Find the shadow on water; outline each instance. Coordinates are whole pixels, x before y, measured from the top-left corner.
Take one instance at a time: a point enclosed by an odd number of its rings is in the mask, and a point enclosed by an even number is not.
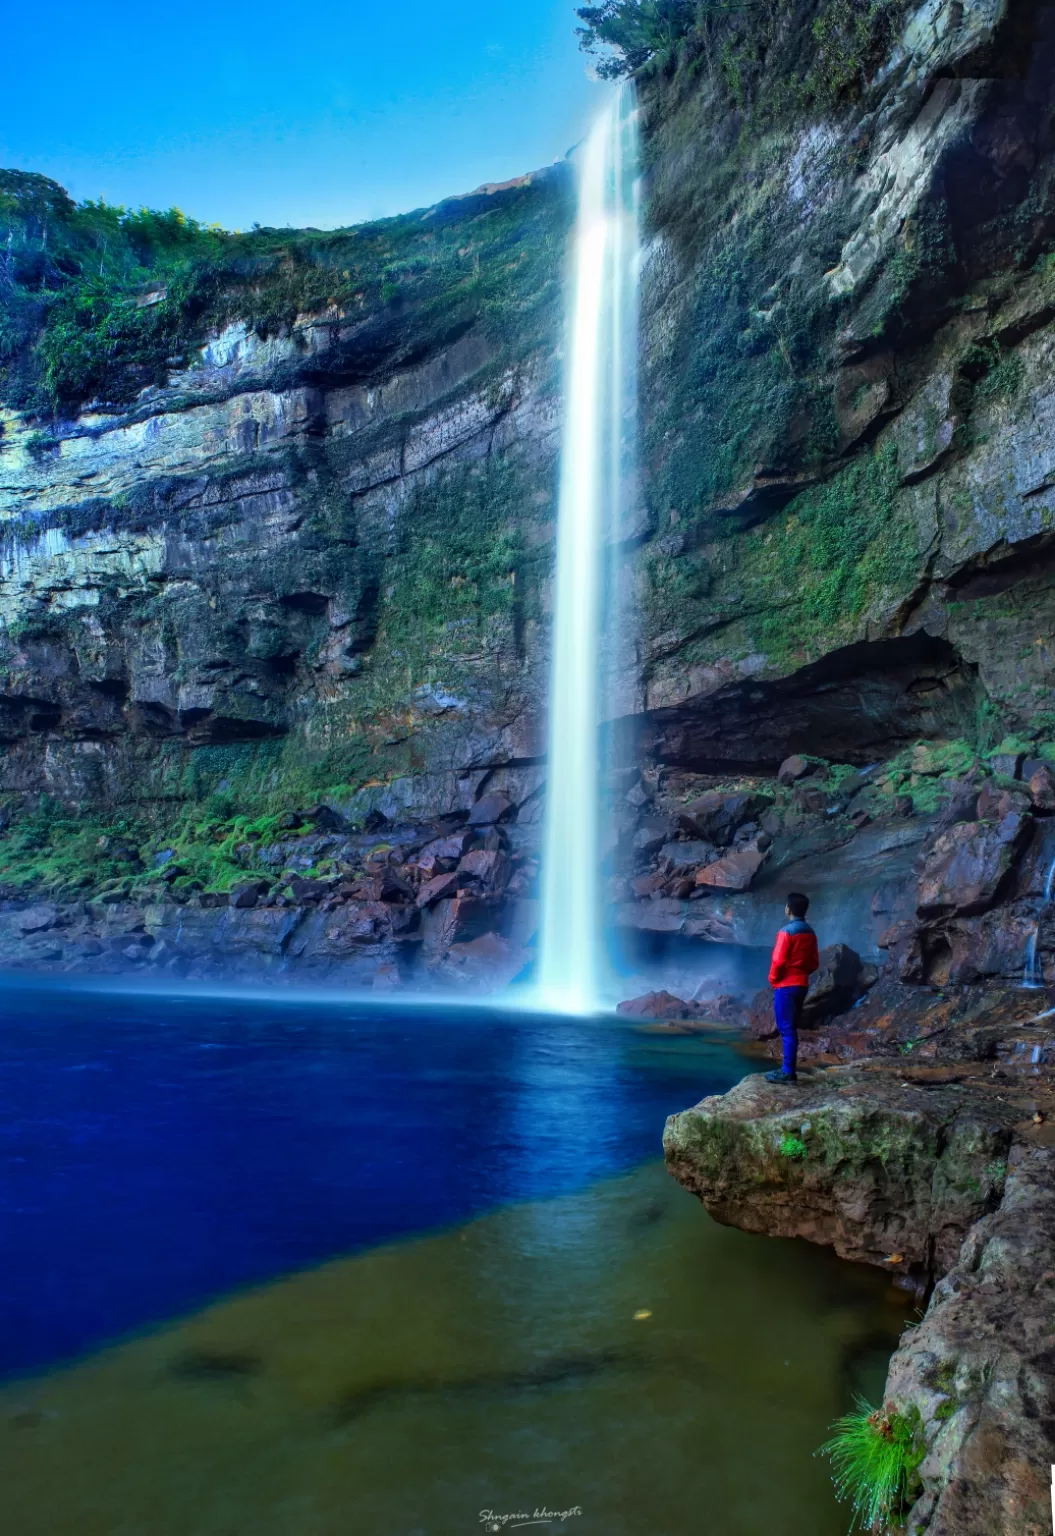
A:
[[[273,1013],[174,1011],[126,999],[72,1013],[68,1002],[24,1010],[11,994],[3,1035],[4,1155],[19,1192],[8,1196],[3,1288],[18,1299],[33,1342],[20,1368],[164,1316],[255,1281],[192,1315],[0,1389],[0,1465],[6,1518],[19,1536],[172,1536],[445,1536],[488,1529],[480,1515],[582,1510],[534,1528],[606,1536],[842,1536],[847,1520],[813,1451],[852,1391],[881,1369],[905,1316],[877,1273],[843,1264],[826,1251],[718,1228],[652,1159],[664,1113],[740,1075],[743,1066],[721,1045],[581,1021],[421,1016]]]

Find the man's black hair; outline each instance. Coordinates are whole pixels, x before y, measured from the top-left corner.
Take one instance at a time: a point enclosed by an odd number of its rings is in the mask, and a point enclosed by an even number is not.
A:
[[[799,892],[791,892],[786,899],[786,906],[788,910],[795,919],[804,919],[809,907],[809,897]]]

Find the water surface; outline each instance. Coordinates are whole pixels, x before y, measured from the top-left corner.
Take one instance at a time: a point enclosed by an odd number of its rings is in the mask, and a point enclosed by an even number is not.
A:
[[[740,1077],[745,1065],[720,1044],[600,1022],[463,1010],[383,1010],[292,1002],[179,1000],[8,990],[0,1050],[3,1200],[0,1240],[4,1368],[15,1375],[0,1392],[0,1473],[11,1528],[23,1536],[411,1536],[486,1530],[482,1515],[582,1510],[530,1529],[627,1536],[840,1536],[847,1524],[813,1450],[857,1387],[876,1392],[903,1314],[878,1276],[804,1244],[770,1241],[717,1227],[655,1160],[664,1114]]]

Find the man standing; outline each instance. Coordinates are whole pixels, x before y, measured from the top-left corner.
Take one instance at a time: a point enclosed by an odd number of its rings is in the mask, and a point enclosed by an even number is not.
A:
[[[766,1080],[785,1083],[797,1081],[798,1024],[810,977],[819,967],[818,945],[815,932],[805,920],[809,905],[809,898],[800,892],[788,894],[785,911],[788,921],[778,934],[771,959],[769,982],[774,990],[774,1010],[783,1048],[783,1067],[765,1074]]]

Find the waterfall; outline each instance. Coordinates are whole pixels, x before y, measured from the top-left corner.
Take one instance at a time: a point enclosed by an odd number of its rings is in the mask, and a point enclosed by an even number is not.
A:
[[[589,133],[581,157],[567,344],[564,433],[561,462],[549,714],[549,733],[538,989],[544,1007],[583,1014],[599,1007],[604,973],[599,869],[601,785],[599,743],[601,716],[601,662],[607,599],[613,589],[608,552],[617,549],[628,487],[632,483],[636,389],[638,235],[636,109],[633,87],[625,82]]]
[[[1037,952],[1040,924],[1046,910],[1051,905],[1055,888],[1055,857],[1049,866],[1045,882],[1042,904],[1038,913],[1036,924],[1027,945],[1022,985],[1027,988],[1035,989],[1043,985],[1043,977],[1038,965]]]

